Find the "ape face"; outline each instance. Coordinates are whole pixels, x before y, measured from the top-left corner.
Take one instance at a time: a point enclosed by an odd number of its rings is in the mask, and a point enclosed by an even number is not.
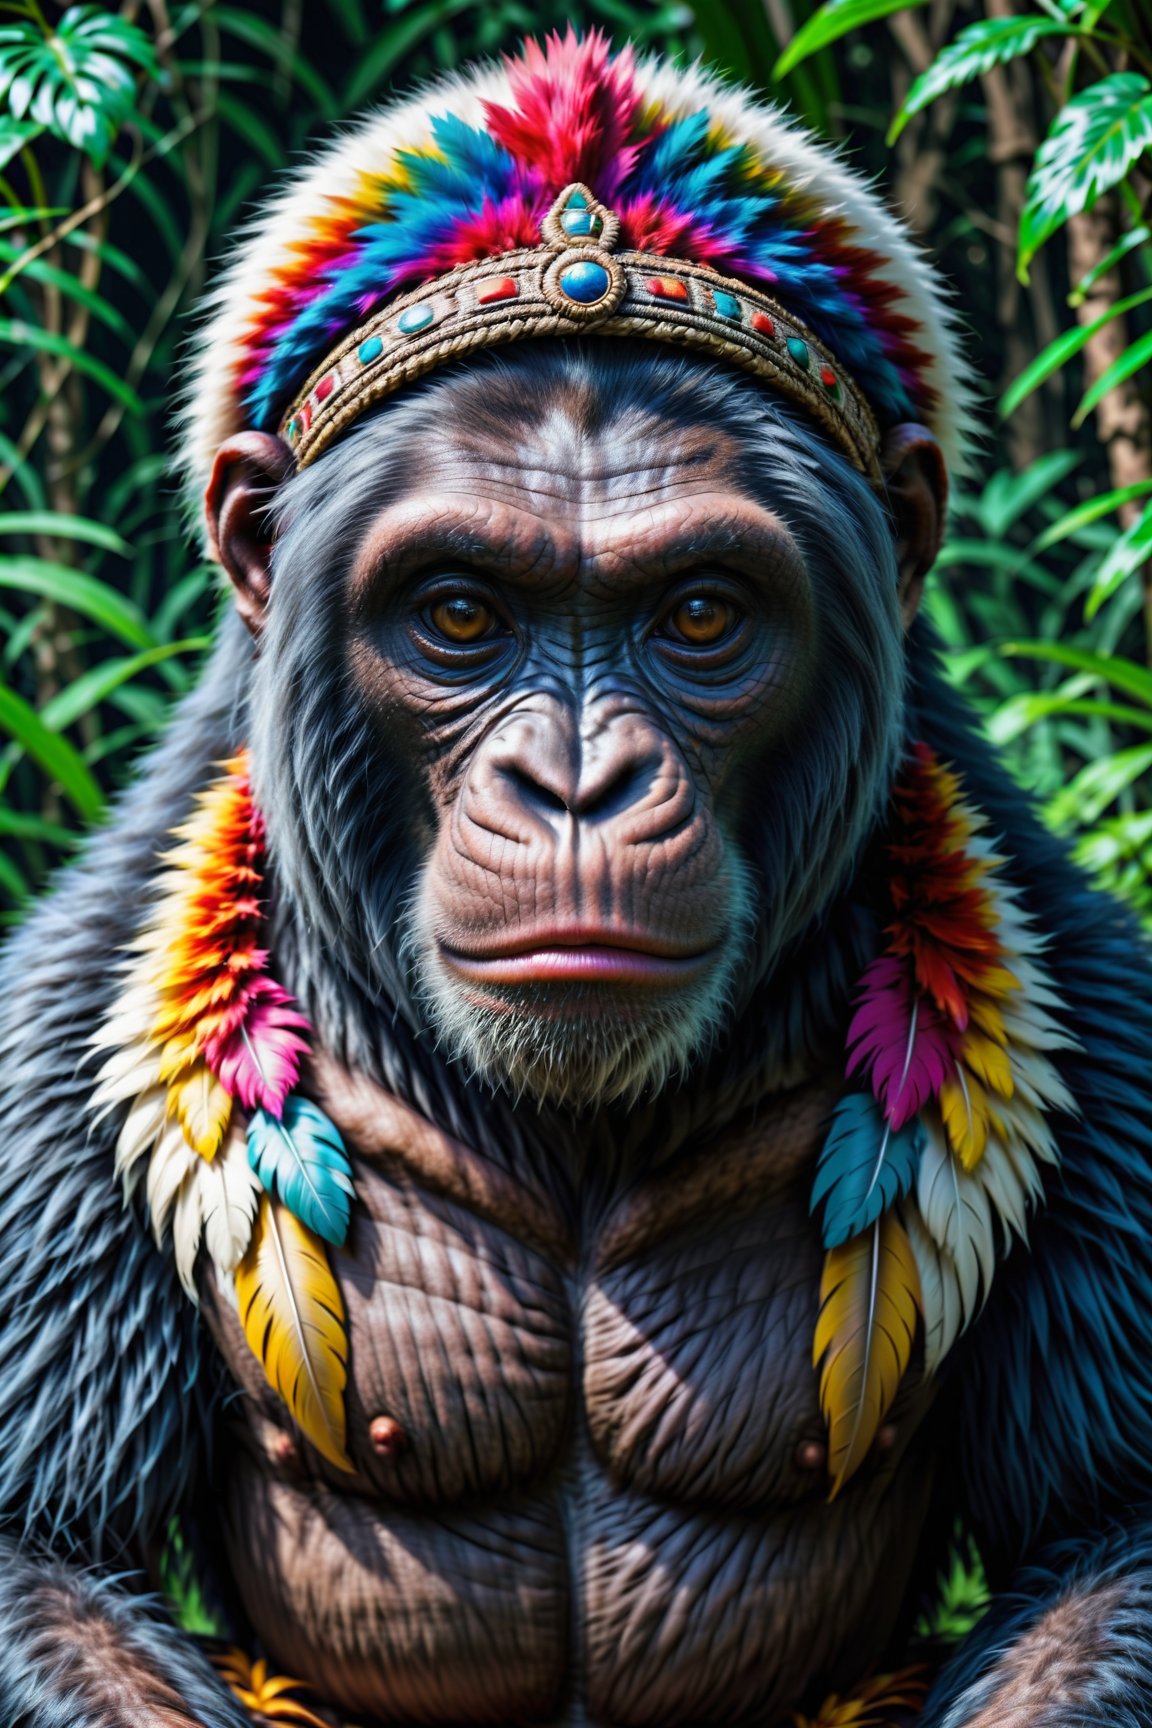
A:
[[[387,956],[384,987],[476,1072],[515,1091],[579,1108],[656,1085],[697,1058],[850,861],[887,781],[899,729],[899,620],[892,538],[882,520],[863,556],[854,519],[836,566],[837,523],[819,524],[820,494],[799,447],[777,451],[797,468],[790,510],[749,447],[764,411],[741,382],[725,416],[700,395],[698,371],[662,357],[599,375],[596,363],[508,364],[434,387],[413,405],[387,411],[284,490],[269,594],[249,572],[241,587],[261,633],[252,739],[259,789],[286,884],[363,966]]]
[[[421,450],[420,483],[381,511],[361,545],[349,578],[349,661],[366,712],[423,767],[434,808],[434,832],[417,881],[405,942],[424,1005],[451,1047],[518,1088],[580,1102],[634,1088],[687,1061],[717,1027],[750,940],[755,889],[734,835],[747,778],[810,700],[815,654],[811,587],[798,546],[778,516],[741,492],[732,441],[694,429],[660,438],[651,426],[624,437],[611,423],[578,434],[570,408],[549,412],[502,449],[458,422],[443,425]]]

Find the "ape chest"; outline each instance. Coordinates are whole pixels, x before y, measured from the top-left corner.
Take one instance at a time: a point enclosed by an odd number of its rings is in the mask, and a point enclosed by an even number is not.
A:
[[[363,1166],[356,1171],[359,1203],[349,1245],[332,1259],[347,1311],[349,1345],[348,1446],[361,1492],[399,1502],[448,1503],[566,1480],[575,1466],[640,1493],[735,1506],[806,1497],[821,1485],[798,1459],[822,1434],[810,1353],[821,1258],[800,1189],[658,1230],[630,1225],[626,1208],[568,1257],[551,1253],[450,1199]],[[254,1437],[274,1473],[287,1456],[288,1413],[271,1395],[230,1314],[217,1310],[215,1323],[229,1363],[247,1394]],[[344,1487],[321,1460],[290,1460]]]

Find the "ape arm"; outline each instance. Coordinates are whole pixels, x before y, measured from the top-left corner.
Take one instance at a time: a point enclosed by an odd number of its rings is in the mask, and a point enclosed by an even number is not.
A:
[[[1135,1528],[1120,1530],[1098,1541],[1054,1544],[1018,1580],[1015,1590],[1000,1597],[939,1680],[921,1728],[1144,1728],[1152,1701],[1152,1518]]]
[[[213,676],[179,716],[176,730],[117,817],[6,949],[0,981],[0,1231],[4,1262],[0,1336],[0,1723],[16,1728],[240,1728],[248,1721],[199,1652],[155,1605],[127,1588],[144,1555],[162,1543],[167,1520],[189,1492],[209,1414],[202,1389],[208,1376],[197,1315],[180,1291],[169,1262],[155,1250],[136,1211],[125,1208],[112,1171],[113,1120],[91,1131],[92,1054],[87,1044],[116,982],[115,958],[139,914],[139,892],[164,834],[186,809],[187,785],[222,748],[210,717],[217,683]]]

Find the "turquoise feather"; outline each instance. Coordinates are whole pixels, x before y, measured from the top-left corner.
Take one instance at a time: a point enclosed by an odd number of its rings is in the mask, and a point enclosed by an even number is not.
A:
[[[823,1244],[831,1250],[863,1232],[895,1202],[909,1191],[915,1179],[925,1135],[916,1119],[897,1131],[892,1130],[871,1093],[852,1093],[842,1099],[836,1109],[819,1160],[811,1201],[813,1212],[823,1203]]]
[[[351,1169],[338,1129],[316,1105],[296,1095],[288,1096],[280,1121],[261,1108],[249,1120],[247,1139],[249,1163],[268,1193],[277,1197],[302,1224],[332,1245],[342,1246],[348,1233],[354,1188]]]

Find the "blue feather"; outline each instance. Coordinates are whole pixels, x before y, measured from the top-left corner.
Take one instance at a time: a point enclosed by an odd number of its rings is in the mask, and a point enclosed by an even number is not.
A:
[[[354,1189],[351,1169],[338,1130],[317,1106],[293,1094],[286,1102],[280,1122],[263,1109],[256,1111],[248,1125],[247,1138],[249,1163],[268,1192],[278,1197],[300,1222],[330,1243],[341,1247],[347,1235]]]
[[[812,1211],[823,1201],[823,1240],[825,1248],[833,1248],[860,1234],[911,1188],[924,1142],[923,1131],[916,1120],[894,1133],[870,1093],[849,1093],[837,1106],[820,1157],[811,1200]]]

